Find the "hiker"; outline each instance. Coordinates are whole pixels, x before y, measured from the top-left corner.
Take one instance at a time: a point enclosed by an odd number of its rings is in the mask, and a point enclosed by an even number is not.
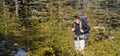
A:
[[[82,22],[82,19],[78,16],[74,16],[74,23],[72,25],[72,30],[74,33],[73,38],[74,36],[74,39],[75,49],[79,51],[83,51],[85,47],[85,37],[86,39],[85,34],[89,32],[90,28],[89,27],[86,23]]]

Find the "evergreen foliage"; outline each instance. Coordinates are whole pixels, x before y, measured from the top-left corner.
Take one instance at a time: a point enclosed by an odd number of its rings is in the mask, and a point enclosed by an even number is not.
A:
[[[120,54],[120,42],[119,44],[120,38],[120,33],[119,35],[120,27],[120,11],[119,6],[120,8],[120,3],[115,0],[107,0],[103,1],[101,0],[97,1],[93,0],[88,1],[92,3],[91,6],[87,7],[83,6],[87,4],[81,3],[89,0],[70,0],[72,1],[66,0],[10,0],[12,1],[6,0],[0,0],[0,41],[3,37],[6,40],[11,40],[13,44],[14,43],[18,43],[20,45],[16,46],[9,46],[9,48],[8,49],[12,51],[15,50],[16,52],[16,48],[20,46],[23,46],[23,49],[27,51],[28,56],[119,56]],[[72,37],[71,25],[73,22],[73,16],[79,14],[79,13],[83,13],[88,16],[88,23],[90,26],[91,27],[89,39],[87,41],[87,46],[86,46],[84,54],[81,53],[74,50],[74,41]],[[12,56],[9,51],[4,51],[4,56]],[[111,9],[116,8],[118,9],[113,10]],[[14,3],[17,2],[19,3]],[[0,45],[1,47],[1,42]]]

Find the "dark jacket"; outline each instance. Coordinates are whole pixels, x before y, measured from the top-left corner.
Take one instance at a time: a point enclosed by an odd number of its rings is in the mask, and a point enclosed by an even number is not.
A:
[[[75,35],[79,35],[89,33],[90,28],[87,23],[83,22],[82,23],[82,28],[84,31],[84,33],[80,32],[80,25],[76,23],[74,23],[72,24],[72,28],[76,28],[75,29],[74,33],[75,31]]]

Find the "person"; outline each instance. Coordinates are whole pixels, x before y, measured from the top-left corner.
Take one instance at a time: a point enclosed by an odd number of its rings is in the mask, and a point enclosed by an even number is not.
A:
[[[74,33],[73,38],[74,36],[74,40],[75,50],[82,51],[84,50],[85,46],[85,35],[84,34],[88,33],[90,29],[90,28],[87,24],[83,23],[79,16],[74,16],[74,23],[72,25],[72,30]]]

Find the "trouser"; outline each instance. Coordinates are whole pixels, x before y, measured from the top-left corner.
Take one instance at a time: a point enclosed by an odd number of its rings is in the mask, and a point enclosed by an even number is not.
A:
[[[77,41],[76,39],[74,43],[75,45],[75,49],[79,51],[83,51],[85,47],[85,42],[84,35],[79,35],[81,36],[77,36]]]

